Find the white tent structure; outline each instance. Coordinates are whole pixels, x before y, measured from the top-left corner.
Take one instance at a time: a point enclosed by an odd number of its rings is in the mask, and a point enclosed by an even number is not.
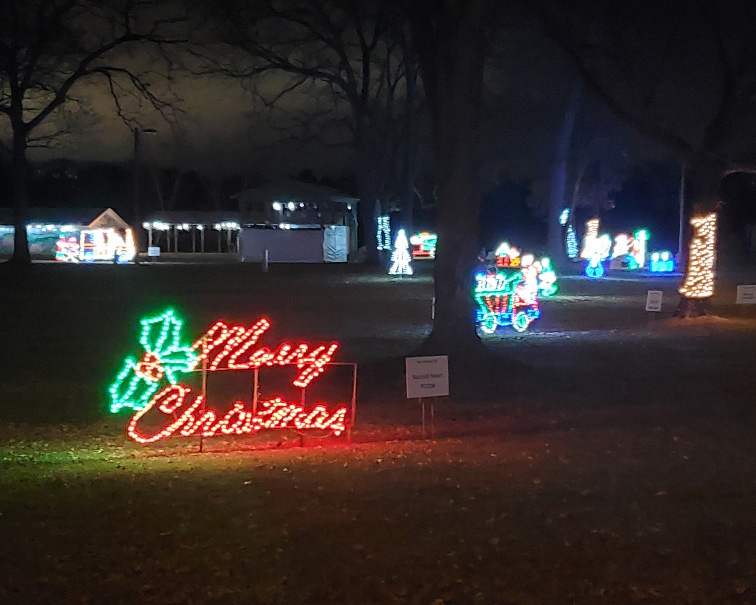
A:
[[[267,256],[268,262],[346,262],[350,254],[356,253],[357,246],[357,198],[346,196],[331,188],[320,185],[289,180],[283,180],[252,188],[233,196],[239,203],[240,212],[243,218],[239,239],[239,259],[246,262],[261,262]]]
[[[323,228],[305,229],[271,229],[243,227],[239,237],[239,257],[242,262],[260,262],[267,258],[267,262],[300,263],[347,262],[350,250],[349,241],[350,231],[348,227],[339,225],[331,225]]]
[[[160,247],[163,252],[201,253],[212,252],[238,252],[238,233],[241,226],[241,213],[237,211],[158,211],[147,216],[142,226],[147,231],[149,247]]]

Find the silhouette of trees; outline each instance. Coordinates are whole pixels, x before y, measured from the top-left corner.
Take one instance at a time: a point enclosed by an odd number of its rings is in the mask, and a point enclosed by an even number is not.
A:
[[[392,2],[377,0],[297,0],[248,2],[241,0],[225,0],[209,3],[218,30],[216,38],[230,45],[237,53],[200,52],[206,66],[199,71],[221,73],[248,81],[258,100],[267,108],[282,108],[289,118],[282,130],[282,137],[304,140],[318,139],[320,144],[342,144],[344,136],[354,149],[357,192],[360,199],[360,221],[364,229],[369,261],[377,259],[373,214],[376,199],[385,208],[394,202],[399,204],[406,215],[410,213],[417,166],[417,127],[415,121],[419,100],[416,63],[402,11]],[[311,102],[287,106],[288,100],[297,94]],[[327,133],[335,133],[336,140],[324,141]]]
[[[150,87],[151,77],[159,67],[159,55],[149,56],[149,67],[141,70],[131,66],[135,63],[129,54],[149,46],[158,50],[179,42],[175,32],[183,20],[155,0],[4,0],[0,5],[0,116],[9,128],[15,236],[12,263],[22,265],[31,263],[25,226],[27,202],[26,180],[28,148],[36,146],[48,146],[76,125],[69,120],[71,109],[83,109],[76,93],[80,85],[93,82],[108,88],[120,117],[126,119],[130,100],[143,99],[157,112],[165,116],[171,109],[170,103],[156,95]]]

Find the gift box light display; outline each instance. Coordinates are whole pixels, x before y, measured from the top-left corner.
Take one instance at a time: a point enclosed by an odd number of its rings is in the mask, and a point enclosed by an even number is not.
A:
[[[525,332],[532,322],[540,317],[540,307],[538,301],[538,281],[535,266],[531,263],[521,268],[506,268],[486,273],[480,272],[475,275],[476,284],[474,292],[474,297],[478,308],[476,312],[476,322],[483,333],[492,334],[501,326],[512,326],[517,332]]]
[[[693,231],[689,247],[689,257],[685,279],[679,291],[684,298],[700,300],[711,297],[714,292],[714,272],[716,257],[715,251],[717,214],[713,212],[708,214],[693,216],[690,220]]]
[[[550,259],[546,256],[537,261],[533,254],[527,253],[521,255],[520,250],[514,246],[510,246],[507,242],[501,242],[495,252],[496,260],[496,267],[503,268],[534,267],[539,294],[546,297],[551,296],[558,291],[557,280],[557,276]]]
[[[410,238],[410,243],[413,247],[412,252],[412,258],[434,258],[435,256],[437,241],[437,235],[434,233],[422,232],[412,235]]]
[[[259,340],[271,327],[270,320],[262,319],[250,326],[229,325],[221,321],[216,322],[192,345],[182,340],[183,321],[170,309],[161,314],[141,321],[140,344],[143,350],[142,359],[127,358],[110,389],[110,410],[116,412],[123,408],[132,408],[135,412],[128,425],[128,436],[140,443],[152,443],[173,436],[211,436],[252,434],[264,429],[320,430],[338,436],[350,428],[354,416],[355,392],[353,388],[351,415],[348,406],[339,406],[331,411],[323,402],[306,409],[303,390],[325,371],[338,347],[336,342],[317,345],[283,343],[273,350],[266,346],[256,347]],[[236,370],[253,371],[255,379],[254,395],[251,407],[237,400],[225,414],[207,408],[207,376],[215,372]],[[292,366],[296,373],[290,384],[302,390],[301,402],[289,402],[279,396],[257,402],[257,372],[261,367]],[[190,372],[202,372],[202,392],[197,392],[179,381]]]
[[[613,262],[611,268],[632,270],[636,270],[644,267],[646,263],[647,249],[647,243],[650,238],[649,230],[643,229],[639,229],[630,236],[625,233],[621,233],[615,236],[615,242],[612,251],[612,258]]]
[[[132,229],[126,229],[123,236],[111,227],[107,229],[83,229],[76,235],[61,233],[57,242],[55,257],[57,261],[77,263],[81,262],[90,263],[97,261],[106,261],[115,262],[120,264],[132,261],[136,255],[136,247]]]

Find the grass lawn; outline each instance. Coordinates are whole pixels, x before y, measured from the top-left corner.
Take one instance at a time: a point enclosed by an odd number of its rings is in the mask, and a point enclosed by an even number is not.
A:
[[[507,331],[486,340],[503,361],[481,381],[455,380],[456,397],[437,402],[435,439],[421,441],[418,404],[403,399],[403,359],[429,331],[432,284],[425,264],[413,280],[392,279],[351,266],[275,267],[267,274],[243,265],[166,265],[137,267],[39,265],[21,282],[6,280],[0,294],[3,367],[0,383],[0,553],[0,603],[373,603],[462,604],[643,603],[698,604],[755,602],[756,538],[756,309],[734,306],[734,283],[754,283],[753,276],[724,279],[712,304],[713,317],[685,322],[671,319],[676,278],[588,280],[564,279],[559,296],[544,303],[544,317],[525,335]],[[268,345],[288,338],[342,342],[339,360],[360,362],[358,421],[353,441],[308,439],[302,449],[293,435],[275,434],[206,440],[209,452],[198,455],[194,437],[139,446],[124,436],[127,417],[106,414],[106,390],[125,355],[138,353],[137,320],[168,305],[183,311],[190,339],[219,318],[250,324],[264,314],[274,322]],[[665,313],[651,320],[643,309],[647,289],[665,291]]]

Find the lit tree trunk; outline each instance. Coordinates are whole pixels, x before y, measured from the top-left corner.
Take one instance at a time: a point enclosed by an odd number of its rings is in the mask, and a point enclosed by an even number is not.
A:
[[[687,196],[685,213],[687,217],[708,213],[718,210],[721,204],[720,192],[721,182],[727,171],[727,163],[705,152],[693,155],[686,166],[686,192]],[[675,315],[681,317],[693,317],[706,314],[705,299],[688,298],[681,294]],[[686,221],[686,241],[690,241],[690,229]],[[686,267],[686,278],[691,266],[687,258]],[[686,248],[686,257],[690,250]]]
[[[466,361],[483,353],[484,348],[476,333],[474,300],[472,296],[473,276],[477,261],[481,196],[478,188],[479,150],[479,130],[482,113],[484,63],[487,52],[487,35],[483,32],[487,3],[483,0],[461,0],[457,2],[418,2],[412,5],[413,38],[416,42],[422,76],[430,111],[438,187],[437,218],[438,243],[434,269],[436,308],[432,331],[422,348],[424,352],[448,354],[453,360]]]
[[[11,176],[14,207],[13,221],[14,229],[14,248],[11,263],[20,266],[27,266],[31,264],[31,258],[29,250],[29,245],[26,227],[27,219],[27,164],[26,151],[27,147],[26,136],[22,126],[14,129],[12,153]]]
[[[552,262],[558,269],[564,267],[568,261],[565,248],[564,227],[559,223],[560,216],[565,206],[565,195],[570,144],[576,116],[579,107],[582,88],[582,80],[578,80],[572,88],[562,120],[549,177],[549,201],[547,221],[547,245]]]

